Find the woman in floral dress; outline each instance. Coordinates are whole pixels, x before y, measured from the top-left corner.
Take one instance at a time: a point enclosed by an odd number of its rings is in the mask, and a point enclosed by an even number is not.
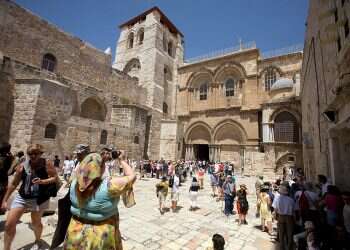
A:
[[[118,205],[121,195],[125,205],[129,207],[135,204],[133,197],[133,193],[132,186],[135,180],[135,175],[132,169],[126,162],[122,160],[122,155],[118,158],[123,170],[125,176],[121,177],[109,177],[103,178],[101,177],[104,171],[104,165],[105,159],[109,158],[110,150],[104,149],[101,154],[93,153],[86,156],[80,165],[75,178],[72,182],[70,189],[70,197],[72,204],[71,208],[72,216],[67,232],[64,245],[64,249],[69,250],[98,250],[102,249],[107,250],[122,250],[122,245],[119,227],[119,220]]]

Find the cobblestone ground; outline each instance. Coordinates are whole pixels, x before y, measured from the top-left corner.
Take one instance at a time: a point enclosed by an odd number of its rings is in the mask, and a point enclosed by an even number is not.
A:
[[[224,236],[226,242],[225,249],[233,250],[238,249],[248,250],[259,249],[275,249],[275,245],[269,235],[260,231],[259,224],[259,219],[255,219],[255,195],[254,186],[255,178],[249,177],[238,177],[238,183],[244,183],[248,186],[250,193],[248,197],[250,208],[248,215],[248,225],[238,225],[236,220],[238,215],[227,217],[221,212],[223,207],[222,202],[217,202],[210,195],[209,179],[205,178],[205,189],[201,190],[198,199],[199,210],[193,211],[189,211],[189,203],[188,189],[190,181],[185,182],[180,188],[181,191],[179,205],[179,210],[176,214],[168,210],[165,214],[161,215],[158,209],[158,202],[155,192],[155,185],[158,180],[154,179],[149,179],[137,180],[135,187],[135,197],[137,204],[133,207],[129,209],[124,208],[123,204],[120,204],[120,229],[124,238],[123,245],[125,250],[138,249],[155,249],[170,250],[205,249],[211,242],[211,238],[214,233],[218,233]],[[34,241],[34,236],[30,229],[30,214],[25,214],[20,222],[17,226],[17,234],[13,245],[13,249],[29,249]],[[44,227],[43,240],[50,244],[57,220],[57,215],[52,215],[43,218]],[[2,249],[4,223],[5,217],[0,215],[0,249]],[[170,200],[167,200],[167,206],[170,207]],[[52,201],[52,207],[55,207],[55,201]]]

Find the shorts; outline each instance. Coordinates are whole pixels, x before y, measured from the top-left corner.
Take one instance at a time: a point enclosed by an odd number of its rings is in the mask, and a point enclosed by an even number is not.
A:
[[[26,211],[35,212],[43,211],[49,208],[49,201],[51,200],[48,200],[44,202],[39,206],[36,199],[25,199],[23,198],[18,194],[17,193],[11,205],[11,209],[16,208],[25,208]]]
[[[174,201],[179,201],[179,192],[175,191],[177,192],[171,192],[171,200]]]
[[[167,195],[161,192],[159,192],[158,199],[159,197],[159,202],[161,202],[161,203],[165,202]]]

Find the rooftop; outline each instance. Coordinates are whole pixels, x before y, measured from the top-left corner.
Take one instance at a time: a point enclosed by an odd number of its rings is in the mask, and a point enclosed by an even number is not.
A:
[[[161,16],[161,18],[160,22],[167,26],[172,33],[177,33],[181,35],[181,37],[184,37],[182,33],[179,30],[167,17],[157,6],[154,7],[142,13],[126,22],[119,25],[119,29],[120,28],[127,26],[132,25],[140,21],[145,19],[147,15],[153,12],[153,11],[157,11]]]

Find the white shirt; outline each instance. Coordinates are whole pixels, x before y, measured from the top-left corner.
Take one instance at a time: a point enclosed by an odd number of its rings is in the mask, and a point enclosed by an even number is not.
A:
[[[321,192],[322,196],[326,193],[327,193],[328,186],[331,184],[327,182],[324,184],[322,184],[321,188]]]
[[[174,184],[172,188],[172,192],[178,192],[179,190],[179,183],[180,185],[179,176],[178,178],[175,174],[174,177]]]
[[[294,210],[295,204],[294,200],[288,196],[284,195],[279,195],[277,198],[276,196],[272,205],[276,212],[281,215],[292,215],[294,214]]]
[[[72,160],[65,160],[63,166],[64,175],[65,174],[71,174],[72,170],[73,172],[74,166],[74,161]]]
[[[307,199],[308,201],[310,211],[311,210],[316,210],[315,204],[318,202],[319,198],[318,194],[314,192],[305,190],[307,191],[304,191]],[[295,194],[295,199],[296,203],[295,206],[295,210],[299,210],[299,200],[302,193],[302,191],[297,191]]]
[[[343,209],[344,225],[346,229],[347,232],[350,233],[350,205],[345,205]]]

